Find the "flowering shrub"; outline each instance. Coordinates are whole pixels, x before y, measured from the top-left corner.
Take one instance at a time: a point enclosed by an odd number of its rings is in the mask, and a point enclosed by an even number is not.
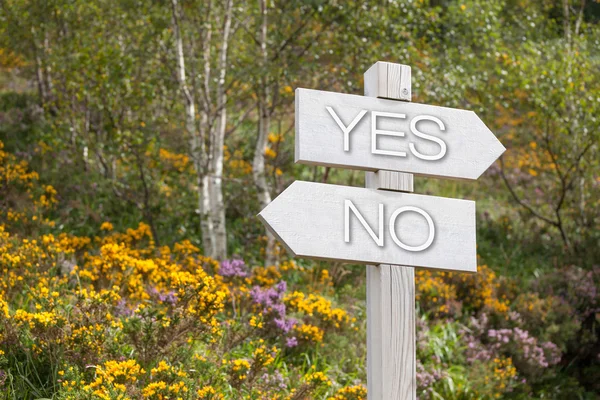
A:
[[[187,399],[254,398],[302,399],[317,393],[333,395],[341,387],[319,370],[305,368],[302,362],[282,362],[282,348],[302,352],[323,341],[328,331],[340,329],[351,320],[348,314],[323,298],[306,296],[309,300],[289,306],[285,300],[288,293],[285,271],[296,273],[296,268],[250,268],[239,258],[217,262],[202,255],[199,248],[186,240],[157,248],[149,226],[144,223],[120,233],[109,221],[101,223],[96,238],[48,233],[31,238],[22,234],[24,225],[52,227],[43,216],[56,202],[56,193],[50,185],[40,188],[36,185],[37,175],[0,148],[0,172],[10,184],[0,187],[10,197],[24,191],[34,200],[29,204],[2,203],[0,211],[0,369],[3,377],[9,371],[15,393],[27,393],[30,381],[43,381],[49,398],[52,394],[58,398],[123,399],[143,398],[154,399],[183,398]],[[178,169],[187,168],[187,159],[162,151],[160,155]],[[25,358],[36,368],[23,375],[15,375]],[[302,291],[294,291],[294,298],[305,296]],[[10,383],[2,378],[0,386]]]
[[[65,398],[84,395],[102,399],[125,398],[169,398],[175,396],[200,399],[204,398],[237,397],[232,393],[288,393],[289,398],[300,398],[314,392],[328,392],[332,382],[318,371],[294,381],[290,372],[284,379],[275,362],[282,352],[277,347],[291,348],[322,342],[331,316],[340,315],[344,318],[335,317],[337,327],[350,320],[346,313],[321,298],[321,310],[301,308],[293,311],[301,318],[304,312],[315,312],[324,327],[313,326],[288,315],[284,300],[288,284],[283,280],[272,286],[260,267],[251,276],[242,260],[229,261],[218,264],[204,257],[187,241],[169,247],[155,248],[148,226],[143,224],[124,233],[115,232],[103,223],[103,235],[89,240],[80,238],[46,235],[40,240],[29,240],[8,232],[6,225],[0,225],[0,246],[4,250],[0,260],[3,276],[1,287],[2,319],[0,345],[7,363],[1,367],[11,369],[14,362],[28,354],[35,354],[37,364],[51,369],[56,366],[55,391]],[[241,319],[229,319],[225,316],[233,311],[240,313]],[[251,281],[260,281],[264,286],[246,287]],[[217,270],[217,275],[208,275],[211,270]],[[236,297],[236,305],[227,306]],[[297,374],[303,374],[299,364]]]
[[[339,288],[340,274],[283,258],[278,266],[253,266],[240,256],[218,262],[203,255],[199,247],[186,239],[158,247],[147,223],[121,230],[109,221],[98,222],[95,236],[77,236],[56,230],[56,224],[49,216],[60,198],[52,186],[39,184],[37,173],[0,148],[0,190],[5,196],[0,205],[0,390],[63,399],[290,399],[365,400],[366,396],[364,361],[364,304],[357,301],[352,285]],[[496,398],[510,396],[525,398],[551,381],[568,356],[593,357],[597,340],[591,333],[600,308],[597,291],[599,271],[568,266],[533,283],[534,290],[519,292],[515,281],[499,276],[483,264],[476,275],[416,270],[416,289],[420,317],[417,324],[417,378],[419,399]],[[161,159],[180,172],[188,171],[189,159],[172,153],[160,152]],[[21,195],[30,200],[17,203]]]
[[[434,398],[442,393],[444,398],[457,397],[455,380],[469,378],[462,384],[465,391],[477,394],[481,398],[496,398],[512,392],[529,393],[533,387],[541,385],[556,374],[554,367],[560,365],[566,352],[575,347],[580,354],[590,354],[592,341],[588,335],[581,337],[583,321],[599,308],[595,292],[594,273],[571,267],[557,271],[536,284],[539,292],[520,292],[514,289],[514,283],[504,278],[500,278],[486,266],[479,266],[477,274],[459,274],[444,272],[420,271],[416,273],[416,285],[420,311],[435,323],[434,328],[422,321],[417,328],[419,335],[419,360],[417,367],[417,376],[422,398]],[[456,375],[457,365],[467,367],[460,374]],[[452,340],[448,330],[454,330]],[[448,393],[449,388],[454,388],[452,394]],[[580,342],[573,343],[579,335]],[[438,347],[443,345],[444,352]]]

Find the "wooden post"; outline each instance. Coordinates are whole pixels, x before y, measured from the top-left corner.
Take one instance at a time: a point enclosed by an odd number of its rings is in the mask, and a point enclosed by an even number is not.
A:
[[[416,345],[415,324],[416,320],[415,301],[414,268],[391,265],[367,266],[367,383],[369,400],[416,400]],[[409,66],[384,62],[376,62],[364,75],[364,96],[378,97],[411,102],[411,70]],[[413,174],[380,170],[366,173],[366,188],[409,192],[413,192]]]

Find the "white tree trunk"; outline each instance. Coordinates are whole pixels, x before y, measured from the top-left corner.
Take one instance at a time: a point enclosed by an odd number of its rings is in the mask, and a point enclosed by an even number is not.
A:
[[[268,106],[270,90],[268,80],[264,76],[261,80],[261,88],[259,89],[258,98],[259,118],[257,139],[253,161],[253,177],[257,192],[260,208],[262,209],[268,205],[271,201],[270,189],[266,178],[265,155],[270,125],[270,110]],[[268,60],[267,47],[267,35],[268,9],[266,0],[260,0],[261,13],[262,19],[260,37],[261,55],[262,61],[263,73],[266,74]],[[267,241],[265,251],[265,266],[276,264],[275,247],[275,238],[268,229],[266,232]]]
[[[36,81],[38,88],[39,95],[43,105],[46,105],[48,98],[47,87],[45,83],[46,81],[44,74],[45,68],[44,70],[42,59],[40,55],[41,51],[37,43],[36,35],[37,36],[35,27],[31,28],[32,41],[32,45],[34,53],[35,59]]]
[[[227,56],[231,27],[233,0],[226,0],[225,7],[221,47],[219,61],[219,72],[216,101],[217,105],[217,124],[212,141],[211,174],[211,183],[209,187],[210,192],[211,204],[210,216],[214,231],[214,252],[213,257],[219,260],[224,260],[227,256],[227,245],[226,216],[224,200],[222,179],[223,175],[223,156],[224,138],[226,130],[226,110],[227,96],[225,90],[225,81],[227,69]]]
[[[204,254],[209,257],[213,258],[215,251],[215,237],[213,223],[210,214],[211,207],[210,184],[210,178],[208,174],[204,174],[202,175],[198,174],[198,198],[201,232],[202,230],[202,239]]]
[[[211,209],[210,184],[206,170],[206,157],[203,136],[204,129],[208,124],[207,112],[203,112],[200,133],[196,128],[196,108],[193,94],[187,84],[184,49],[179,20],[177,0],[171,0],[172,6],[173,24],[175,35],[177,66],[177,78],[182,92],[184,96],[186,117],[186,128],[189,138],[190,153],[193,163],[197,179],[198,206],[204,251],[205,255],[212,257],[214,254],[214,247],[215,239],[213,225],[209,214]]]

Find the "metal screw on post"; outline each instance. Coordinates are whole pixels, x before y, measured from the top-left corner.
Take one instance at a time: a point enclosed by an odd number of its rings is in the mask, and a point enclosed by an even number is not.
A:
[[[415,302],[414,268],[391,265],[367,266],[367,383],[369,400],[416,400],[416,346],[415,323],[416,319]],[[364,74],[365,88],[365,96],[378,97],[411,102],[411,70],[409,66],[384,62],[377,62]],[[404,192],[413,192],[413,174],[382,170],[375,172],[366,172],[365,183],[366,188],[389,190]]]

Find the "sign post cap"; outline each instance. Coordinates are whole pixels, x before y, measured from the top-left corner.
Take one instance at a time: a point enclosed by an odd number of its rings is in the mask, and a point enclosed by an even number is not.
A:
[[[364,95],[370,97],[375,97],[406,101],[411,101],[411,67],[407,65],[380,61],[374,64],[365,72],[364,77],[365,82],[364,87]]]

